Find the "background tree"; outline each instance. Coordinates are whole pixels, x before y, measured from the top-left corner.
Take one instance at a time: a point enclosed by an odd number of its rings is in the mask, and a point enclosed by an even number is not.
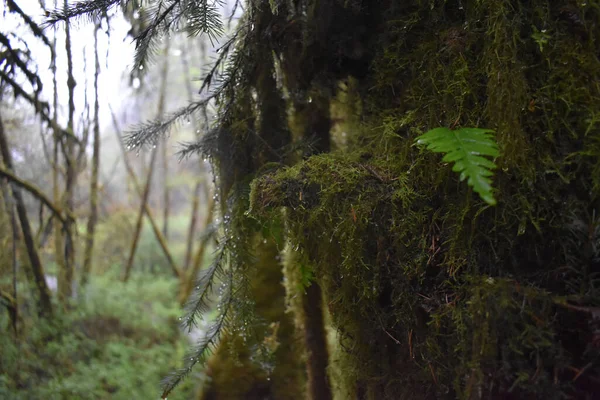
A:
[[[186,238],[190,208],[184,201],[192,192],[197,181],[210,181],[200,176],[195,166],[177,162],[177,157],[169,153],[168,168],[178,178],[165,182],[155,173],[153,188],[170,186],[169,232],[176,239],[162,242],[152,236],[156,223],[142,229],[138,250],[128,284],[120,284],[117,271],[123,271],[127,247],[133,237],[133,216],[139,207],[139,193],[129,202],[124,192],[126,172],[110,124],[109,106],[119,110],[116,122],[132,124],[155,115],[147,111],[155,100],[153,72],[129,74],[118,69],[123,57],[107,56],[119,52],[125,14],[134,26],[142,20],[127,6],[100,15],[96,25],[99,29],[81,24],[69,25],[71,46],[66,45],[65,25],[42,29],[46,3],[42,2],[6,1],[0,4],[0,118],[4,141],[0,172],[2,191],[0,219],[0,329],[7,330],[0,337],[0,398],[102,398],[106,397],[145,398],[151,396],[160,377],[179,365],[180,357],[190,338],[176,329],[175,320],[180,311],[180,302],[188,297],[198,272],[210,258],[212,230],[198,224],[189,241],[198,241],[190,268],[179,280],[171,277],[183,263]],[[172,39],[173,51],[163,59],[177,58],[187,46],[199,47],[198,42],[181,35]],[[169,74],[169,85],[176,91],[186,89],[180,78],[183,72],[177,61]],[[86,291],[76,290],[60,299],[70,307],[58,307],[57,282],[59,274],[61,291],[85,284]],[[163,210],[161,202],[154,201],[162,192],[154,189],[146,208],[148,216]],[[196,212],[200,221],[209,221],[205,198],[200,199]],[[197,134],[184,124],[174,140],[187,140]],[[197,383],[190,382],[173,398],[190,398]],[[73,275],[66,279],[65,245],[72,259]],[[148,164],[132,156],[139,173]],[[17,215],[26,217],[29,227],[22,231]],[[110,91],[121,80],[123,92],[117,96]],[[72,171],[70,189],[66,194],[68,170]],[[72,68],[69,72],[67,47],[71,50]],[[177,100],[171,100],[164,108],[173,108]],[[72,130],[68,128],[70,110],[72,114]],[[200,327],[189,335],[197,335],[204,329]],[[73,201],[65,207],[67,196]],[[4,159],[10,159],[10,169]]]

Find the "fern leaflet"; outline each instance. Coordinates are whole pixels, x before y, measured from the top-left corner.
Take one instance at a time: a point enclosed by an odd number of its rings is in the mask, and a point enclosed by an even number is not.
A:
[[[428,150],[438,153],[445,153],[442,162],[454,162],[452,170],[460,173],[460,180],[462,181],[468,178],[468,183],[489,205],[495,205],[496,201],[492,193],[491,180],[493,174],[492,170],[496,168],[496,164],[483,156],[498,157],[499,153],[498,147],[492,135],[493,130],[476,128],[462,128],[454,130],[443,127],[431,130],[418,137],[416,141],[417,145],[425,145]]]

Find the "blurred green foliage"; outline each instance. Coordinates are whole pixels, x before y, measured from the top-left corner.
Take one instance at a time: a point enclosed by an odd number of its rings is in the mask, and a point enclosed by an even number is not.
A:
[[[0,398],[13,400],[50,399],[143,399],[158,398],[160,380],[178,366],[189,344],[187,339],[178,330],[177,318],[180,312],[176,299],[176,280],[156,277],[148,274],[134,274],[127,286],[118,280],[119,270],[112,268],[100,276],[95,276],[87,290],[69,312],[60,314],[51,322],[34,319],[22,321],[18,341],[9,333],[7,312],[0,313],[0,324],[4,332],[0,337]],[[176,399],[189,399],[192,395],[193,386],[197,379],[191,379],[172,397]]]

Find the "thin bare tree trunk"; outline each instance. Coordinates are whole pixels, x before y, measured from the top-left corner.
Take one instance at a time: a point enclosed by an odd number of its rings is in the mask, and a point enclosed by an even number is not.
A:
[[[131,247],[129,256],[124,275],[123,281],[127,282],[130,276],[131,271],[143,223],[143,217],[146,212],[153,173],[156,159],[157,149],[155,146],[152,151],[148,175],[141,201],[141,205],[136,224],[136,229]],[[168,40],[165,46],[165,56],[163,66],[161,73],[161,83],[158,106],[157,117],[160,118],[164,113],[167,88],[168,68],[169,58],[168,56],[169,42]],[[177,273],[177,269],[172,259],[171,260],[173,270]]]
[[[199,202],[199,198],[202,186],[202,184],[199,180],[195,185],[193,193],[192,208],[188,230],[186,248],[185,257],[183,267],[183,271],[187,271],[190,265],[192,254],[197,221],[197,216],[200,200]]]
[[[60,177],[59,149],[62,136],[58,127],[58,96],[57,73],[56,57],[57,43],[57,29],[55,24],[54,29],[54,35],[52,45],[52,54],[51,67],[53,78],[53,106],[52,125],[54,134],[53,139],[52,181],[53,187],[53,200],[55,204],[62,204],[61,196]],[[65,270],[64,245],[63,235],[62,231],[63,227],[59,224],[55,224],[53,232],[54,242],[54,252],[55,262],[58,268],[59,273]],[[57,9],[57,0],[54,0],[54,9]]]
[[[17,278],[18,260],[17,256],[19,236],[18,227],[14,210],[13,202],[10,199],[10,195],[8,187],[4,182],[0,182],[1,190],[0,194],[2,196],[6,212],[10,221],[12,238],[11,243],[12,282],[13,289],[12,300],[9,297],[5,296],[4,297],[8,303],[7,307],[11,321],[15,338],[18,338],[18,305],[17,301],[18,297],[17,288]]]
[[[71,221],[64,226],[65,233],[64,260],[64,267],[59,274],[58,285],[58,291],[59,301],[64,305],[72,295],[73,287],[75,256],[75,250],[73,241],[74,225],[75,221]],[[76,169],[75,144],[70,135],[66,140],[65,152],[66,172],[64,202],[64,207],[67,212],[72,214],[74,207],[74,192],[76,181]],[[69,96],[68,105],[68,118],[67,131],[74,135],[74,115],[75,111],[74,98],[74,89],[76,84],[73,73],[70,27],[69,21],[65,21],[65,36],[66,34],[65,46],[67,58],[67,66],[68,74],[67,83]],[[64,0],[64,7],[67,8],[68,4],[68,0]]]
[[[204,178],[202,171],[202,161],[200,161],[195,187],[193,193],[192,207],[188,231],[185,258],[183,269],[185,272],[189,268],[192,256],[194,239],[196,229],[198,209],[200,204],[199,197]],[[191,83],[191,78],[189,72],[189,62],[187,58],[187,51],[183,51],[181,57],[188,98],[190,104],[193,100],[193,89]],[[200,137],[200,131],[197,120],[193,119],[193,128],[198,140]],[[184,295],[186,299],[190,295]],[[205,227],[209,225],[206,223]],[[187,46],[191,49],[191,46]]]
[[[168,166],[168,136],[164,136],[161,141],[162,170],[163,178],[163,235],[167,241],[168,239],[168,228],[169,218],[170,198],[168,182],[169,177]],[[168,35],[165,41],[165,52],[164,54],[167,61],[169,59],[170,41]]]
[[[17,255],[18,243],[19,238],[17,224],[14,209],[11,208],[10,215],[12,235],[11,261],[12,265],[12,279],[14,302],[14,309],[11,316],[13,323],[13,329],[15,337],[19,336],[18,335],[18,326],[17,326],[19,317],[18,306],[17,278],[18,266],[18,259]]]
[[[147,203],[144,207],[144,211],[151,225],[154,234],[175,276],[179,277],[180,273],[168,248],[167,243],[160,230]],[[112,114],[114,127],[121,150],[128,175],[133,185],[136,195],[142,197],[143,193],[134,170],[127,156],[127,153],[122,141],[122,137],[114,114]]]
[[[100,135],[98,89],[98,79],[100,71],[100,67],[98,51],[98,37],[99,25],[96,25],[95,32],[95,47],[94,45],[95,61],[94,90],[95,94],[94,107],[94,136],[92,162],[92,171],[90,185],[90,213],[87,224],[86,246],[84,252],[84,260],[81,281],[82,288],[87,284],[92,266],[92,261],[94,246],[95,227],[98,219],[98,183],[100,150]]]
[[[161,145],[162,153],[163,186],[163,235],[168,241],[168,229],[169,217],[170,199],[168,181],[168,137],[164,137]]]
[[[307,353],[307,367],[309,398],[312,400],[328,400],[332,398],[329,382],[327,375],[328,353],[324,323],[322,304],[322,295],[320,286],[316,282],[312,282],[302,299],[304,315],[305,341]]]
[[[181,287],[180,292],[179,301],[181,305],[184,305],[193,291],[197,276],[201,268],[205,253],[212,236],[211,234],[206,233],[202,239],[195,255],[192,266],[189,272],[186,270],[182,271]],[[207,230],[212,220],[214,210],[215,202],[212,197],[207,206],[206,215],[204,222],[204,229]]]
[[[304,338],[307,354],[307,371],[309,399],[314,400],[330,400],[332,395],[327,373],[327,366],[329,362],[329,357],[324,326],[322,291],[318,283],[314,280],[302,295],[302,300],[304,327]],[[331,144],[330,139],[331,120],[329,109],[330,105],[327,97],[313,91],[312,96],[312,101],[303,105],[295,104],[296,117],[306,122],[296,134],[301,139],[317,139],[310,150],[306,152],[305,157],[319,153],[329,152]]]
[[[125,283],[129,279],[141,233],[141,230],[143,226],[143,221],[144,211],[147,206],[149,196],[156,158],[157,150],[155,147],[152,151],[149,170],[143,194],[141,200],[141,205],[136,222],[134,235],[129,254],[129,256],[124,273],[123,280]]]
[[[33,236],[24,202],[19,188],[13,186],[12,192],[15,203],[23,237],[26,247],[39,297],[38,304],[40,314],[47,317],[51,316],[53,312],[51,301],[50,292],[46,283],[43,269]],[[0,118],[0,151],[5,165],[8,170],[13,170],[13,164],[1,117]]]

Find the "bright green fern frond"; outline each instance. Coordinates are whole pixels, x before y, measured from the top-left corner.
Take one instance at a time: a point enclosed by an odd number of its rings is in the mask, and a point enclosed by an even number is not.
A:
[[[453,171],[460,173],[460,180],[468,179],[468,183],[489,205],[495,205],[496,201],[492,193],[491,180],[493,174],[492,169],[496,168],[496,164],[483,156],[498,157],[500,152],[492,134],[494,131],[489,129],[469,128],[452,129],[441,127],[433,129],[418,137],[416,143],[420,145],[426,145],[427,149],[437,153],[445,153],[442,162],[454,162]]]

